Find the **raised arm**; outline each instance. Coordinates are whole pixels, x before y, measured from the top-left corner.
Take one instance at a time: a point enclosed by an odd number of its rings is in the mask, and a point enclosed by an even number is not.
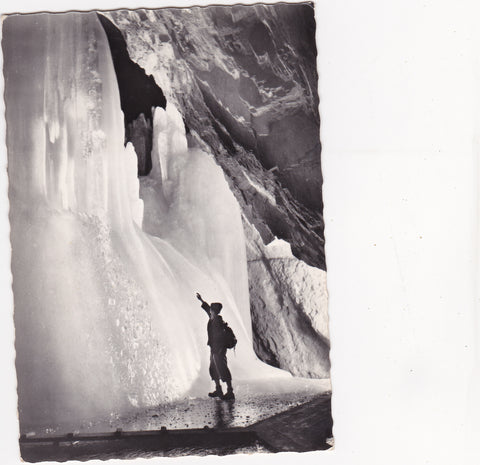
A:
[[[208,315],[210,316],[210,307],[208,303],[204,301],[200,294],[198,293],[196,293],[196,295],[197,299],[201,301],[202,303],[201,307],[205,310]]]

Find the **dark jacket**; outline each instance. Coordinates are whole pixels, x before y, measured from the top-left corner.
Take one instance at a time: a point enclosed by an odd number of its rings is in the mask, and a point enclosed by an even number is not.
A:
[[[215,347],[217,348],[225,346],[225,342],[224,333],[225,324],[221,316],[217,314],[213,319],[209,318],[207,326],[207,330],[208,338],[207,344],[211,347]],[[202,307],[207,313],[210,317],[210,306],[206,302],[202,302]]]

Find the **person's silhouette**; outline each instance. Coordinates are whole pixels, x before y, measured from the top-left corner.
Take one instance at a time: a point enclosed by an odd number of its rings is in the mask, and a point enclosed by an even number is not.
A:
[[[210,346],[210,363],[209,372],[212,379],[215,383],[215,390],[209,393],[209,397],[218,397],[222,399],[229,400],[235,398],[232,385],[232,377],[227,364],[227,359],[226,355],[227,349],[224,336],[225,330],[225,324],[222,318],[219,314],[222,308],[222,304],[217,302],[210,305],[202,299],[201,295],[197,292],[196,296],[202,303],[201,307],[205,310],[209,317],[207,326],[208,340],[207,344]],[[227,391],[224,396],[220,380],[227,384]]]

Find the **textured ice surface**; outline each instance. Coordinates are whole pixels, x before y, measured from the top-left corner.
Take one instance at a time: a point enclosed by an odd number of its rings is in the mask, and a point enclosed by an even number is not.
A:
[[[229,322],[232,317],[238,320],[236,326],[241,325],[249,339],[251,331],[249,320],[248,279],[247,275],[245,242],[239,207],[227,184],[222,170],[215,162],[213,156],[198,149],[188,149],[182,117],[171,103],[165,110],[156,107],[154,117],[154,149],[152,153],[153,172],[141,181],[141,195],[144,200],[148,214],[144,217],[144,228],[148,233],[166,240],[198,269],[197,275],[206,274],[214,279],[202,295],[208,301],[219,300],[228,304],[222,314]]]
[[[133,146],[123,147],[124,130],[116,79],[105,35],[94,13],[18,16],[5,19],[3,41],[5,51],[7,132],[11,212],[12,260],[20,420],[26,424],[58,424],[66,419],[103,418],[111,413],[120,414],[134,407],[158,405],[208,388],[206,317],[194,295],[197,290],[207,299],[224,302],[224,316],[236,332],[239,342],[231,366],[237,378],[286,375],[257,361],[252,349],[244,241],[239,210],[220,170],[208,154],[187,148],[181,116],[172,108],[155,112],[156,163],[150,177],[142,181],[142,196],[146,205],[139,199]],[[147,234],[139,228],[142,218]]]

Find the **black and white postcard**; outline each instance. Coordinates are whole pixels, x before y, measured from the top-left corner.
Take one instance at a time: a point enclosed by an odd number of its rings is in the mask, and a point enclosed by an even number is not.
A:
[[[3,18],[3,43],[16,361],[21,457],[28,462],[167,456],[325,450],[333,447],[327,299],[315,16],[313,3],[294,3],[55,13],[15,14]]]

